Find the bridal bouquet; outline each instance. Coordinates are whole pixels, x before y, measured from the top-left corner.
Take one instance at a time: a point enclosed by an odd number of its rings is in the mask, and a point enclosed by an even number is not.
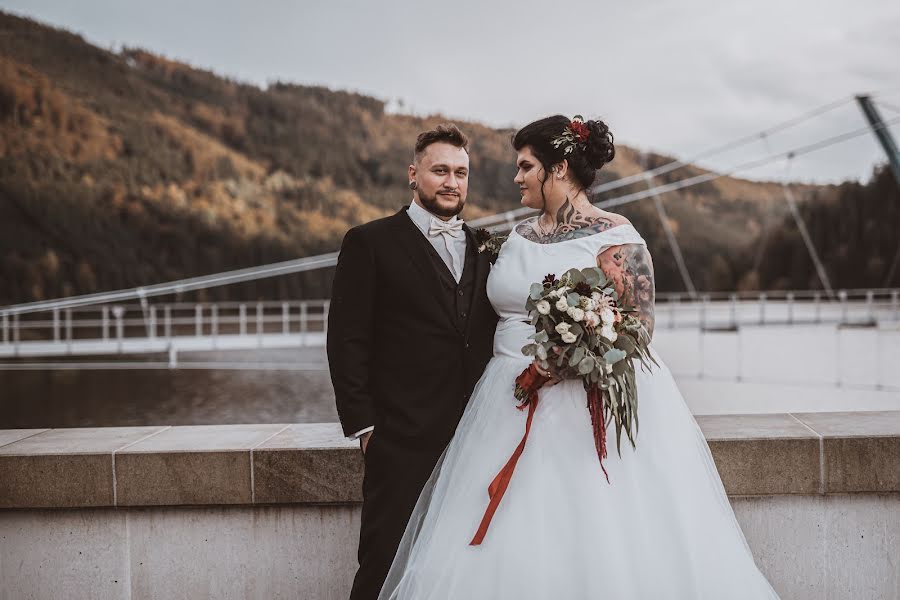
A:
[[[635,372],[635,358],[646,369],[656,362],[649,350],[650,336],[631,307],[623,306],[609,279],[599,267],[585,269],[570,269],[558,279],[552,274],[546,276],[542,282],[532,284],[526,305],[536,332],[529,337],[534,341],[523,347],[522,352],[527,356],[534,356],[541,369],[554,372],[561,379],[581,379],[584,385],[597,453],[604,476],[610,482],[602,461],[606,456],[606,424],[615,420],[617,450],[621,456],[621,442],[623,431],[634,448],[638,425],[638,399]],[[538,390],[551,379],[541,374],[534,362],[516,378],[514,393],[521,409],[529,408],[524,436],[512,456],[489,486],[490,502],[478,531],[472,541],[472,545],[480,544],[510,480],[516,464],[525,446],[538,400]]]
[[[638,426],[637,397],[634,359],[638,359],[645,369],[656,363],[649,350],[650,337],[634,310],[619,303],[617,295],[601,268],[593,267],[584,270],[571,269],[559,279],[549,274],[542,283],[532,284],[526,307],[533,316],[532,322],[537,332],[531,336],[534,341],[521,349],[526,356],[535,356],[544,371],[554,369],[561,379],[581,379],[585,387],[599,458],[605,458],[605,423],[615,420],[618,451],[621,455],[621,440],[623,430],[634,448]],[[537,371],[532,364],[517,380],[515,396],[521,403],[520,409],[536,401],[539,387],[529,383],[528,373]]]

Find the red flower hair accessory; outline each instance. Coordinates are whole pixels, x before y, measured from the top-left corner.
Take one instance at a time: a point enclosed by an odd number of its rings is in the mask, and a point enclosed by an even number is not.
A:
[[[568,155],[577,147],[583,151],[590,136],[590,129],[585,123],[582,115],[575,115],[561,135],[551,140],[554,148],[564,147],[564,155]]]

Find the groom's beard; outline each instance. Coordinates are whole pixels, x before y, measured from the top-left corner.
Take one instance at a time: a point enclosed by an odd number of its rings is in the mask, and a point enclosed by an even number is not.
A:
[[[465,200],[459,195],[457,195],[457,204],[449,208],[440,205],[436,194],[431,196],[426,195],[419,190],[419,198],[424,208],[436,216],[449,218],[457,215],[464,209]],[[450,198],[453,196],[446,196]]]

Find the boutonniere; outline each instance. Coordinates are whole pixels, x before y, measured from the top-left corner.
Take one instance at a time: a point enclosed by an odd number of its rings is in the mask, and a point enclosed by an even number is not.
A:
[[[507,240],[508,236],[490,232],[484,228],[480,228],[475,231],[475,238],[478,245],[478,253],[489,252],[492,264],[496,259],[504,242]]]

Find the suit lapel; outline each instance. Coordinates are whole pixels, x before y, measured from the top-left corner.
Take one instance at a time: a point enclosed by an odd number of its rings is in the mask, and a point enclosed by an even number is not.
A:
[[[431,259],[427,253],[428,248],[424,245],[430,244],[422,234],[406,213],[406,207],[396,214],[397,225],[396,230],[399,242],[422,277],[422,281],[432,293],[431,295],[437,297],[451,326],[456,330],[456,324],[453,307],[449,303],[448,295],[442,289],[443,283],[440,278]]]
[[[470,227],[464,224],[464,228],[467,238],[467,252],[470,251],[475,254],[473,262],[475,269],[473,288],[469,310],[469,317],[466,324],[465,337],[468,340],[471,328],[471,324],[475,319],[475,311],[479,309],[479,299],[486,284],[487,275],[486,271],[489,267],[489,258],[478,251],[478,247],[474,233]]]

